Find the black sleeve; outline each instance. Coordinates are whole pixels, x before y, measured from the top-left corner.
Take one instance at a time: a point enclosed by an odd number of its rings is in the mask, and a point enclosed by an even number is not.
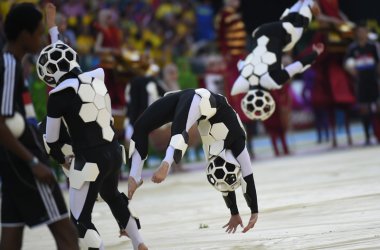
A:
[[[16,62],[13,56],[8,53],[4,54],[0,53],[0,116],[9,117],[14,115],[15,107],[14,108],[15,102],[15,98],[16,82],[18,78],[19,71],[16,70]]]
[[[227,207],[230,209],[231,215],[234,215],[239,214],[239,213],[236,200],[236,195],[234,191],[232,192],[225,192],[223,193],[223,197]]]
[[[246,188],[245,192],[243,192],[248,206],[251,210],[251,213],[258,213],[258,206],[256,190],[254,181],[253,174],[251,174],[243,178],[246,183]]]

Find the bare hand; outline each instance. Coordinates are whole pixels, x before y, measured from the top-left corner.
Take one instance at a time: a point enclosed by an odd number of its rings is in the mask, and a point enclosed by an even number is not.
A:
[[[154,173],[151,180],[155,183],[161,183],[167,176],[169,171],[169,167],[170,167],[168,162],[164,161],[163,160],[160,166]]]
[[[129,176],[128,179],[128,199],[130,199],[131,200],[134,194],[134,193],[138,187],[139,187],[143,184],[143,180],[139,180],[141,181],[138,183],[136,181],[132,176]]]
[[[52,3],[47,3],[45,6],[46,19],[46,23],[49,29],[55,26],[56,26],[55,20],[56,18],[56,8],[54,4]]]
[[[313,45],[312,47],[313,51],[317,52],[318,56],[319,55],[324,51],[324,44],[322,43],[316,43],[318,44],[313,44]]]
[[[50,185],[54,183],[55,179],[55,178],[51,169],[44,164],[40,162],[39,163],[31,168],[33,174],[39,181]]]
[[[241,218],[239,214],[235,215],[231,215],[229,222],[222,227],[225,228],[227,227],[226,232],[231,233],[235,233],[238,225],[241,225],[239,226],[243,227],[243,224]]]
[[[255,214],[251,214],[251,215],[248,225],[244,228],[242,232],[245,233],[250,230],[250,229],[254,227],[254,226],[257,221],[258,217],[258,213],[253,213]]]

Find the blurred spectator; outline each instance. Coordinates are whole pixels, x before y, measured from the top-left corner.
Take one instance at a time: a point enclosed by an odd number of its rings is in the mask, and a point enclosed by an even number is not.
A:
[[[63,14],[57,13],[56,18],[56,23],[60,34],[63,38],[64,42],[70,46],[71,47],[75,49],[77,48],[77,44],[76,37],[75,33],[70,29],[68,28],[67,19]]]
[[[176,65],[171,63],[166,65],[163,70],[163,80],[167,88],[167,91],[173,91],[178,90],[180,89],[178,81],[178,69]]]
[[[82,0],[70,0],[65,3],[62,6],[61,10],[64,15],[70,18],[77,18],[82,16],[85,15],[86,10],[84,6],[84,1]]]
[[[214,12],[211,4],[211,0],[201,0],[199,4],[196,6],[195,11],[196,18],[195,35],[195,40],[198,41],[211,41],[215,39],[214,20]]]
[[[216,20],[216,24],[217,42],[221,53],[226,63],[227,71],[225,77],[225,94],[231,106],[236,110],[245,126],[247,133],[248,149],[253,157],[253,151],[251,141],[255,132],[255,126],[254,122],[247,118],[244,114],[241,108],[241,101],[244,95],[236,95],[232,97],[230,94],[232,87],[239,74],[237,66],[238,61],[244,59],[246,55],[246,38],[247,36],[242,18],[238,10],[240,6],[240,0],[224,0],[224,6],[217,15]]]
[[[380,65],[379,61],[380,57],[378,46],[375,42],[369,41],[368,37],[369,33],[368,29],[363,22],[356,27],[356,39],[349,47],[347,53],[345,63],[345,67],[355,80],[356,93],[359,111],[363,125],[363,127],[365,134],[365,145],[370,145],[370,131],[371,123],[376,124],[373,128],[376,133],[380,129],[375,121],[375,114],[379,114],[379,87],[378,85]],[[380,142],[380,137],[376,139]]]
[[[201,87],[205,88],[215,93],[225,95],[225,87],[224,89],[225,81],[224,76],[226,71],[226,67],[223,58],[219,55],[211,55],[205,60],[207,60],[206,65],[206,70],[204,74],[202,79],[203,83]]]
[[[276,104],[276,108],[274,113],[267,120],[263,121],[266,130],[270,137],[275,156],[280,156],[281,154],[278,148],[277,143],[279,139],[282,146],[282,150],[283,154],[288,155],[289,151],[286,139],[286,131],[288,130],[290,121],[291,107],[292,102],[290,92],[290,84],[284,84],[282,88],[277,90],[272,90],[271,94]],[[282,65],[287,66],[292,62],[292,58],[288,55],[284,55],[282,59]]]
[[[327,18],[322,18],[318,19],[320,30],[316,32],[313,38],[313,43],[321,42],[325,44],[326,49],[312,67],[316,71],[315,80],[314,91],[320,91],[314,95],[314,103],[317,107],[316,111],[328,112],[329,119],[332,131],[332,143],[333,147],[337,147],[336,130],[336,110],[342,110],[344,117],[344,124],[347,136],[348,145],[352,144],[349,122],[350,117],[349,113],[352,106],[355,102],[355,98],[353,88],[349,78],[342,66],[344,56],[348,40],[349,30],[341,29],[341,25],[346,21],[341,16],[338,0],[319,0],[322,16],[334,17],[331,20]],[[342,22],[331,21],[338,19]],[[320,113],[323,117],[326,114]]]
[[[113,112],[118,112],[118,110],[123,109],[125,105],[124,93],[125,83],[118,83],[115,69],[117,65],[117,57],[120,56],[121,51],[121,47],[122,37],[120,29],[116,25],[116,21],[115,16],[110,9],[102,9],[99,13],[98,18],[98,22],[95,27],[98,31],[95,44],[95,52],[100,55],[100,67],[104,68],[105,74],[105,82],[112,101]]]

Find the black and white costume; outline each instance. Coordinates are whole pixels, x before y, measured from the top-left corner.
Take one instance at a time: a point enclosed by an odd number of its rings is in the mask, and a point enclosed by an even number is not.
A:
[[[313,0],[305,0],[299,1],[290,8],[286,10],[279,21],[264,24],[258,27],[253,33],[253,51],[242,61],[238,62],[238,67],[240,75],[235,82],[231,92],[232,95],[249,92],[250,90],[259,88],[270,89],[278,89],[292,77],[297,73],[301,73],[307,69],[316,58],[318,54],[314,52],[297,61],[290,64],[285,67],[281,66],[281,60],[283,52],[290,51],[301,37],[305,28],[306,28],[312,19],[311,7],[315,4]],[[246,114],[250,111],[243,109]]]
[[[65,161],[62,151],[62,132],[61,125],[65,124],[70,137],[73,151],[75,158],[71,164],[69,176],[70,184],[70,205],[71,217],[78,230],[81,244],[87,248],[96,249],[104,249],[103,243],[91,219],[91,214],[98,192],[109,206],[121,230],[125,230],[131,239],[135,250],[142,241],[138,231],[140,221],[131,216],[128,206],[128,198],[118,191],[118,179],[125,152],[116,140],[113,125],[113,119],[111,115],[111,101],[104,83],[104,72],[101,68],[85,73],[74,73],[78,71],[71,71],[56,79],[57,86],[49,92],[46,125],[46,141],[52,156],[62,165]],[[53,42],[57,40],[56,27],[50,30]],[[40,56],[38,68],[41,68],[41,61],[44,56],[45,47]],[[58,42],[52,44],[53,49],[64,44]]]
[[[239,117],[227,102],[225,97],[221,95],[215,94],[205,89],[188,89],[186,90],[170,92],[149,106],[136,122],[134,131],[130,145],[129,154],[131,165],[131,170],[130,174],[137,182],[141,180],[141,173],[144,161],[147,157],[148,141],[148,136],[151,131],[167,123],[172,122],[171,133],[171,138],[164,161],[168,162],[170,166],[174,161],[177,163],[181,160],[187,148],[188,136],[188,131],[194,123],[198,123],[198,128],[201,136],[206,157],[208,161],[214,156],[224,155],[226,150],[231,150],[233,155],[241,167],[242,175],[244,180],[243,189],[247,202],[253,213],[258,213],[256,192],[249,153],[246,147],[246,135]],[[234,191],[223,194],[228,207],[233,215],[238,213]]]
[[[32,227],[43,224],[51,224],[69,216],[67,210],[65,202],[57,182],[50,185],[40,182],[33,174],[29,165],[12,152],[0,146],[0,172],[2,184],[1,211],[1,227],[22,227],[26,225]],[[23,96],[26,91],[21,63],[10,52],[0,53],[0,116],[5,117],[5,123],[17,139],[40,161],[49,166],[49,160],[43,148],[43,143],[38,130],[26,121],[26,110],[24,106]]]
[[[133,79],[127,86],[126,90],[127,112],[127,118],[128,118],[126,126],[126,137],[129,141],[133,133],[133,128],[135,123],[138,118],[145,110],[149,106],[158,99],[163,96],[166,91],[164,84],[154,77],[150,76],[140,76]]]

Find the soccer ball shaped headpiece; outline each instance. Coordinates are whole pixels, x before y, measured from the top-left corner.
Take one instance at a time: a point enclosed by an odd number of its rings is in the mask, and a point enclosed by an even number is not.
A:
[[[235,158],[230,150],[224,150],[217,156],[215,156],[210,159],[206,172],[207,178],[209,183],[217,190],[221,192],[230,192],[236,190],[240,186],[241,182],[241,168],[239,164]]]
[[[267,90],[257,87],[259,88],[254,88],[248,91],[244,97],[241,102],[241,107],[243,111],[247,117],[253,120],[266,120],[272,115],[275,110],[275,102],[273,98]]]
[[[52,87],[56,87],[60,80],[63,76],[71,71],[76,68],[80,69],[78,62],[78,56],[76,52],[70,47],[61,41],[57,41],[56,43],[49,45],[42,50],[37,61],[37,71],[39,78],[45,82],[48,85]]]

